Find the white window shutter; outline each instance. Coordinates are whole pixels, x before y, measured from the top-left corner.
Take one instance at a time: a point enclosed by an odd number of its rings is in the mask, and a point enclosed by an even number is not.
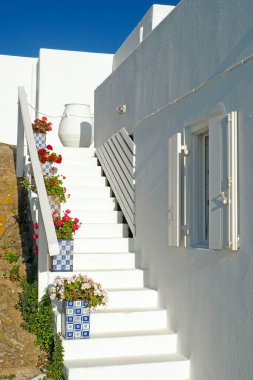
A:
[[[228,114],[228,143],[229,147],[228,152],[228,208],[229,226],[228,245],[231,250],[237,250],[239,247],[238,221],[238,180],[237,167],[238,163],[237,128],[237,121],[238,119],[237,112],[232,112]]]
[[[168,242],[169,246],[180,246],[181,236],[181,170],[182,160],[181,156],[182,142],[182,137],[181,133],[177,133],[169,139],[168,150],[169,150],[168,155],[169,162],[168,189],[169,194],[168,195]]]
[[[209,185],[209,249],[223,249],[228,248],[233,249],[237,249],[237,227],[237,159],[237,121],[236,113],[234,112],[223,118],[214,118],[210,120],[209,125],[209,176],[210,180]]]

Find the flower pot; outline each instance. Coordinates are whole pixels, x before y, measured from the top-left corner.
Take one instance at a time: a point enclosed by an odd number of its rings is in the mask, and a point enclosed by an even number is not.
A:
[[[42,169],[42,173],[43,175],[52,176],[56,174],[56,170],[54,169],[52,169],[52,163],[47,161],[44,163],[40,163]]]
[[[90,147],[92,142],[93,134],[93,118],[90,110],[90,106],[85,104],[66,104],[65,109],[62,116],[59,128],[58,133],[60,140],[64,146],[69,147]]]
[[[33,132],[34,136],[35,142],[37,149],[44,148],[46,147],[46,133],[37,132]]]
[[[61,209],[61,205],[59,196],[53,195],[48,195],[48,197],[51,213],[57,212],[58,213],[54,215],[56,216],[60,216]]]
[[[65,339],[82,339],[89,338],[90,334],[90,313],[87,308],[87,301],[63,301],[62,326],[62,333]]]
[[[60,250],[60,254],[58,255],[52,256],[52,271],[55,272],[64,272],[62,271],[68,272],[72,272],[73,270],[73,259],[74,241],[72,240],[58,239],[58,242]]]

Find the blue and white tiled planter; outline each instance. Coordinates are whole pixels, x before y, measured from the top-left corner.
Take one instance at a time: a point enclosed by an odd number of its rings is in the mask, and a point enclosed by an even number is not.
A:
[[[54,169],[53,171],[52,167],[52,163],[47,161],[45,163],[41,163],[42,173],[43,175],[47,175],[47,176],[51,177],[56,174],[56,170]]]
[[[58,242],[60,250],[60,254],[58,255],[52,256],[52,271],[55,272],[72,272],[73,270],[73,256],[74,244],[74,240],[72,240],[58,239]]]
[[[51,213],[51,214],[56,213],[58,213],[54,215],[56,216],[60,216],[61,212],[61,205],[59,196],[53,195],[48,195],[48,199],[50,207]]]
[[[46,147],[46,133],[34,132],[34,136],[35,142],[37,149],[44,148]]]
[[[87,307],[87,301],[64,301],[63,307],[62,320],[62,333],[65,339],[84,339],[89,338],[90,334],[90,313]]]

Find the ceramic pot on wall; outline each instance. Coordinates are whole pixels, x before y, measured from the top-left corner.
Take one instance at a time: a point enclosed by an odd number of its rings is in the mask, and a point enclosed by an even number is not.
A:
[[[90,110],[90,106],[85,104],[66,104],[61,120],[58,133],[60,140],[65,147],[90,147],[92,142],[93,132],[92,134],[93,126],[93,118]]]

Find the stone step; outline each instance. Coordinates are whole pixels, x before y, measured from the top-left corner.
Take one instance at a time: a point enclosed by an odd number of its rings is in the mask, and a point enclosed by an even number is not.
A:
[[[89,224],[95,224],[106,223],[111,224],[118,223],[122,223],[123,219],[123,215],[121,211],[98,210],[97,210],[75,210],[75,216],[73,213],[73,216],[79,218],[81,222],[85,223],[84,224],[84,228]],[[63,205],[61,209],[66,210],[65,205]]]
[[[189,379],[190,373],[190,361],[181,355],[175,354],[161,355],[153,354],[151,355],[132,357],[107,359],[79,360],[66,360],[64,363],[64,372],[69,380],[81,380],[85,379],[94,380],[101,380],[101,378],[114,380],[118,379],[125,380],[133,379],[158,380],[185,380]]]
[[[83,238],[75,238],[74,243],[74,253],[102,253],[125,252],[133,252],[133,238],[91,238],[87,239]]]
[[[76,232],[75,237],[78,238],[113,238],[128,237],[129,232],[127,224],[86,224],[84,223],[80,229]]]
[[[75,253],[73,260],[73,265],[74,271],[83,270],[83,271],[88,270],[103,270],[126,269],[131,269],[135,268],[135,263],[136,257],[135,253],[125,252],[127,253],[79,253],[81,254]]]
[[[118,207],[117,202],[115,198],[74,198],[70,197],[62,207],[62,209],[67,208],[71,209],[72,210],[99,210],[106,211],[104,210],[112,211],[117,210]],[[67,189],[67,193],[70,192],[71,194],[71,190]]]
[[[80,273],[87,276],[92,278],[94,281],[98,282],[106,289],[122,289],[129,288],[127,289],[136,288],[140,288],[144,286],[144,271],[137,269],[126,269],[122,270],[101,270],[97,271],[91,270],[80,271],[80,270],[73,272],[49,272],[49,284],[52,284],[54,279],[58,275],[67,278]]]
[[[169,332],[166,330],[161,330],[160,334],[156,330],[154,333],[148,332],[144,335],[136,335],[105,337],[93,337],[89,339],[82,339],[68,340],[62,339],[64,351],[65,360],[89,359],[118,358],[123,358],[127,356],[137,357],[141,355],[166,354],[176,353],[177,349],[177,335]]]

